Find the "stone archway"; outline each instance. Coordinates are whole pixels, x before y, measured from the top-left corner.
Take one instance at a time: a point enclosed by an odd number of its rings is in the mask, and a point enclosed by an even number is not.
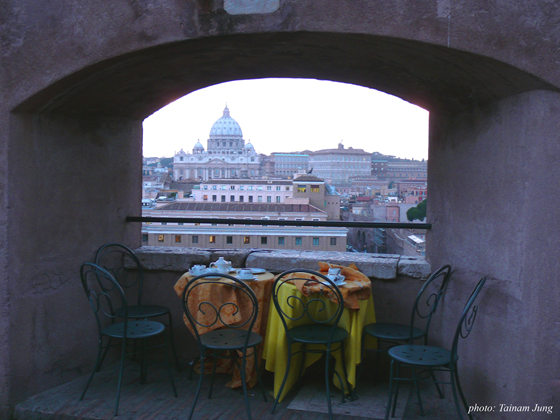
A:
[[[543,362],[554,350],[551,338],[560,335],[559,327],[545,321],[558,318],[556,304],[560,291],[550,280],[556,276],[557,262],[550,250],[558,249],[560,234],[549,222],[558,218],[559,199],[543,187],[558,175],[560,119],[558,59],[557,5],[546,0],[512,6],[506,11],[474,0],[459,2],[380,1],[374,9],[369,1],[358,0],[350,6],[336,1],[280,1],[278,9],[267,14],[227,14],[222,0],[158,1],[158,9],[149,2],[67,2],[47,7],[41,2],[26,0],[0,7],[3,61],[0,83],[5,99],[0,105],[1,200],[4,211],[0,218],[1,243],[0,319],[0,403],[4,412],[24,397],[78,375],[88,357],[87,340],[70,320],[86,320],[80,309],[68,304],[82,298],[76,279],[78,265],[91,258],[96,245],[112,239],[139,246],[141,233],[124,222],[126,216],[139,213],[141,160],[141,119],[178,97],[208,85],[243,78],[278,77],[309,77],[347,82],[382,90],[430,110],[430,219],[434,225],[426,255],[434,265],[449,261],[457,274],[443,309],[455,314],[479,275],[489,274],[488,306],[480,314],[488,319],[480,329],[479,346],[467,345],[463,356],[478,375],[466,378],[466,386],[482,403],[507,402],[514,404],[548,403],[557,393],[551,385],[560,373]],[[451,318],[439,322],[437,338],[447,340],[454,326]],[[53,363],[78,354],[70,369]],[[517,385],[522,382],[535,384],[528,390]]]

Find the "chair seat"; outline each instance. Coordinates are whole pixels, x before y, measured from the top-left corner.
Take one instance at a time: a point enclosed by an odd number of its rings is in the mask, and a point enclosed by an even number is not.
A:
[[[129,320],[128,322],[126,338],[135,339],[145,338],[157,335],[163,332],[165,328],[163,324],[155,321]],[[115,338],[124,338],[124,330],[125,322],[110,325],[103,330],[103,334]]]
[[[374,337],[387,340],[404,341],[412,339],[418,339],[424,336],[424,332],[419,328],[414,327],[413,330],[412,337],[410,337],[410,325],[387,323],[374,323],[366,325],[363,329],[363,332]]]
[[[247,336],[250,332],[250,335],[247,347],[253,347],[257,345],[262,341],[262,337],[258,333],[237,329],[218,329],[206,333],[200,336],[201,342],[203,346],[209,349],[234,350],[238,350],[244,348]]]
[[[430,367],[446,366],[450,365],[452,356],[450,351],[439,347],[422,345],[401,345],[390,348],[388,351],[389,356],[399,362],[412,365]],[[455,356],[455,362],[459,359]]]
[[[329,341],[331,333],[333,329],[332,325],[324,324],[308,324],[304,325],[298,326],[289,329],[289,335],[294,341],[309,344],[327,344]],[[344,329],[340,327],[335,327],[331,343],[338,343],[344,341],[348,336],[348,332]]]
[[[133,305],[128,307],[128,318],[147,318],[159,316],[169,313],[169,308],[164,306],[156,305]],[[117,311],[117,316],[124,317],[125,313],[124,308],[122,308]]]

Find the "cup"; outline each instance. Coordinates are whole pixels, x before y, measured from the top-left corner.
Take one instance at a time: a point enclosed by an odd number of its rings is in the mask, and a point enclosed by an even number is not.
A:
[[[206,270],[207,275],[208,274],[217,273],[219,272],[217,268],[215,267],[211,267]]]
[[[191,267],[190,272],[194,275],[199,275],[204,273],[206,269],[207,268],[203,265],[196,265]]]
[[[253,274],[251,270],[252,269],[243,268],[245,269],[239,269],[237,270],[238,278],[243,279],[251,279],[253,278]]]
[[[328,273],[329,277],[331,275],[338,276],[340,274],[341,270],[340,268],[329,268]]]

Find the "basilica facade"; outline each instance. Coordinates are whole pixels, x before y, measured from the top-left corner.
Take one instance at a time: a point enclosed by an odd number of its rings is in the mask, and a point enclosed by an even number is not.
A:
[[[211,128],[206,151],[199,140],[193,147],[192,153],[188,153],[183,150],[174,155],[173,166],[173,178],[177,180],[196,179],[203,181],[211,179],[233,179],[240,178],[244,179],[257,178],[262,176],[261,159],[250,142],[246,144],[239,124],[230,116],[230,112],[226,104],[222,117],[217,120]]]

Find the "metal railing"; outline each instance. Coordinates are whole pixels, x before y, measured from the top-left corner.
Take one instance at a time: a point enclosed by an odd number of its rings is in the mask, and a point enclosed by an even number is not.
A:
[[[216,224],[235,225],[283,226],[300,226],[323,227],[371,228],[416,229],[427,230],[431,229],[431,223],[407,223],[385,222],[366,222],[336,221],[314,221],[292,220],[264,220],[242,219],[199,218],[177,217],[156,217],[134,216],[127,216],[126,222],[135,222],[148,223],[152,222],[173,223]]]

